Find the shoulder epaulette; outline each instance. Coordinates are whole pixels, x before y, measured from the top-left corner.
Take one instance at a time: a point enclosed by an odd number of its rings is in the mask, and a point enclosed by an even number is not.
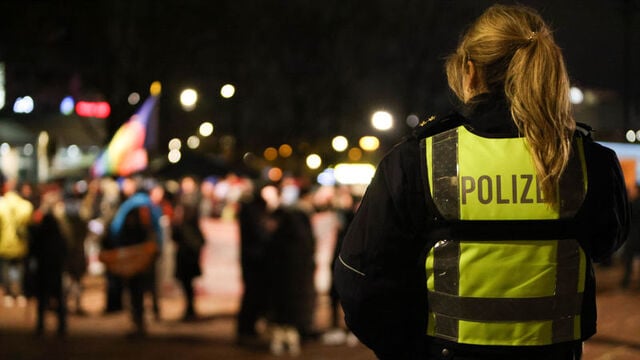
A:
[[[578,122],[576,122],[576,132],[580,133],[583,137],[586,137],[591,138],[591,135],[593,131],[592,127],[584,123]]]
[[[445,131],[459,126],[464,124],[466,119],[461,115],[455,112],[445,116],[439,117],[434,115],[423,121],[414,128],[413,135],[416,139],[421,139],[432,136]]]

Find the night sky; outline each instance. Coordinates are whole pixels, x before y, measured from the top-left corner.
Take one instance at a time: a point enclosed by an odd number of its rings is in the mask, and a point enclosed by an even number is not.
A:
[[[185,137],[196,131],[198,125],[205,120],[215,123],[217,140],[232,135],[238,154],[248,150],[257,151],[287,142],[304,151],[326,146],[334,135],[341,134],[353,138],[369,134],[381,135],[384,144],[391,144],[410,130],[404,120],[412,113],[422,118],[448,110],[451,101],[442,70],[443,59],[455,46],[461,30],[494,1],[467,0],[463,1],[391,0],[348,1],[344,0],[252,1],[245,0],[203,1],[121,0],[69,1],[3,0],[0,6],[0,60],[6,63],[7,103],[19,95],[31,94],[40,106],[32,116],[44,118],[55,111],[61,98],[69,93],[77,98],[109,100],[113,113],[107,124],[111,133],[136,109],[127,103],[127,95],[134,90],[146,96],[150,82],[158,79],[164,85],[160,109],[160,144],[174,136]],[[585,0],[581,1],[519,1],[538,9],[554,30],[554,36],[564,51],[573,84],[602,94],[606,106],[596,112],[580,112],[586,120],[594,121],[614,136],[626,126],[640,123],[639,66],[640,52],[640,0]],[[380,108],[393,113],[396,126],[391,133],[377,134],[369,124],[370,115]],[[185,113],[178,105],[178,93],[188,85],[201,93],[197,109]],[[236,85],[236,96],[227,100],[219,97],[219,88],[227,82]],[[211,151],[219,151],[219,143],[209,144]],[[0,111],[0,116],[8,116],[9,106]]]

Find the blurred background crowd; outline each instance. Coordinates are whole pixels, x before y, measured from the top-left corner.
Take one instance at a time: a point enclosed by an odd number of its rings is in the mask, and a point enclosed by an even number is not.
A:
[[[185,299],[179,321],[191,322],[208,316],[198,309],[198,294],[215,291],[217,281],[230,283],[231,291],[238,295],[235,334],[237,345],[281,354],[287,352],[299,354],[304,340],[322,340],[328,344],[357,343],[355,337],[344,328],[337,295],[331,285],[330,268],[337,255],[341,238],[357,207],[361,194],[361,188],[346,185],[322,186],[302,178],[285,177],[276,183],[229,174],[223,177],[200,178],[187,175],[175,180],[161,180],[143,175],[79,179],[63,178],[36,185],[8,180],[3,181],[3,194],[0,200],[0,247],[2,303],[5,308],[34,306],[37,310],[33,328],[37,336],[45,335],[46,313],[50,311],[57,315],[57,335],[66,336],[69,316],[103,316],[124,311],[129,311],[132,325],[128,337],[143,337],[147,335],[146,322],[167,319],[162,310],[162,297],[179,295]],[[99,313],[83,297],[83,286],[89,278],[103,278]],[[319,298],[326,298],[331,305],[327,321],[321,328],[314,318]],[[215,259],[224,258],[226,263],[235,263],[240,271],[215,273]],[[223,247],[206,247],[217,238],[228,243]],[[212,265],[214,274],[205,274]]]

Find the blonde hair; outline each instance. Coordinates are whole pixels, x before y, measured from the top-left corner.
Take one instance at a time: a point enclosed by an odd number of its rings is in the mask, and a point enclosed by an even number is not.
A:
[[[556,189],[562,174],[568,162],[571,150],[571,141],[575,128],[575,121],[572,116],[569,95],[569,81],[561,49],[557,46],[547,25],[535,10],[522,6],[494,5],[486,10],[470,27],[462,37],[455,52],[448,57],[445,65],[449,86],[459,98],[463,99],[462,76],[466,70],[468,60],[473,62],[479,75],[484,81],[488,91],[492,93],[504,92],[510,105],[510,112],[519,131],[525,137],[531,153],[545,201],[556,208],[558,204]]]

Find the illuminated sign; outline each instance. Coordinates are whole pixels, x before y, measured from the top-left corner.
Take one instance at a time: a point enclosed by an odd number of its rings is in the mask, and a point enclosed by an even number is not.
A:
[[[76,114],[83,117],[107,118],[109,116],[111,109],[109,103],[103,101],[99,102],[79,101],[75,107]]]

